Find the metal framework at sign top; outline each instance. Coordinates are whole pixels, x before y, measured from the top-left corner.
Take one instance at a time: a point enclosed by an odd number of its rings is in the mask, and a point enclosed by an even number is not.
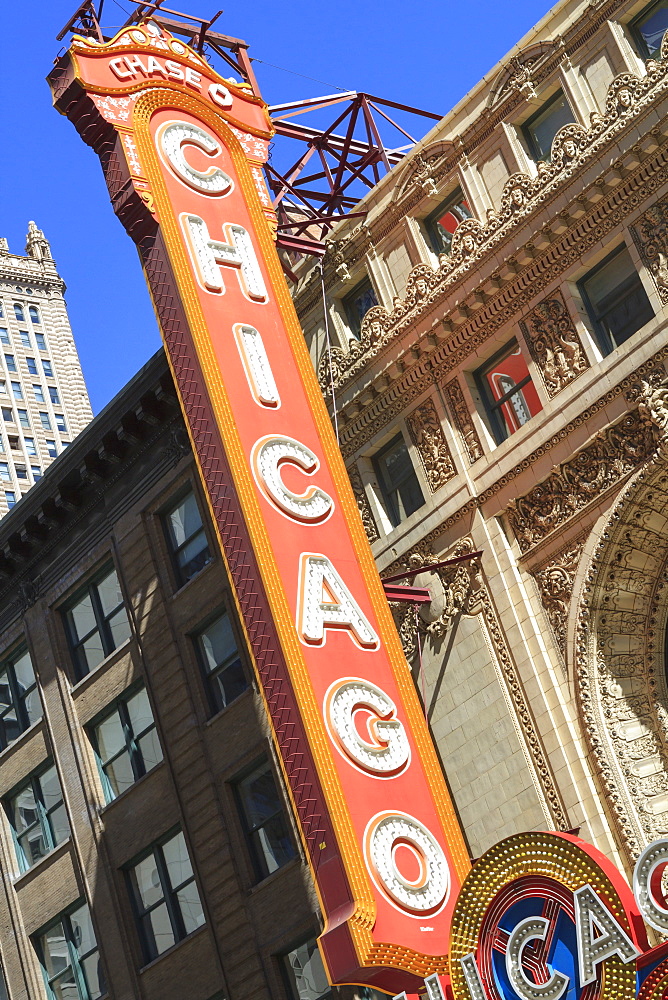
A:
[[[302,255],[323,256],[326,249],[325,239],[343,219],[364,218],[366,212],[358,204],[366,191],[374,187],[384,174],[400,162],[417,141],[388,111],[439,121],[442,116],[365,93],[349,91],[269,107],[277,139],[265,175],[278,220],[277,245],[281,250],[284,269],[289,278],[297,280],[292,269]],[[150,17],[171,32],[182,37],[207,58],[217,57],[250,85],[257,96],[261,93],[248,52],[248,42],[212,30],[211,25],[222,15],[222,10],[207,19],[165,7],[165,0],[138,3],[123,27]],[[108,40],[101,21],[105,0],[84,0],[57,36],[60,41],[70,32],[96,38],[99,42]],[[334,120],[324,128],[305,124],[299,116],[316,114],[319,120],[331,108]],[[382,137],[391,131],[402,144],[391,148]],[[296,159],[289,159],[289,141],[300,144]],[[278,160],[291,163],[287,168],[279,167]]]

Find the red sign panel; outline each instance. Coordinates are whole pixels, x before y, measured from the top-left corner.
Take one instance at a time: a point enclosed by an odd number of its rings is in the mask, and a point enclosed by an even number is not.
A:
[[[123,31],[108,45],[78,38],[50,76],[56,104],[100,155],[115,210],[139,247],[213,517],[232,580],[326,921],[320,944],[331,981],[367,984],[395,992],[415,984],[416,977],[444,972],[450,921],[461,881],[469,867],[465,848],[363,529],[271,236],[272,208],[261,170],[271,133],[265,106],[244,87],[219,78],[198,54],[149,21]]]

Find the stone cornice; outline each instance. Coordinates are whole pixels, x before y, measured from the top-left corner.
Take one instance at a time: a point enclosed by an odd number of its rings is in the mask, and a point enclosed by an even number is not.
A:
[[[403,192],[399,199],[387,205],[382,212],[368,223],[363,223],[346,232],[338,239],[334,236],[328,243],[330,250],[325,259],[325,285],[328,290],[340,282],[331,261],[343,253],[347,264],[354,266],[365,253],[370,239],[375,245],[381,242],[400,224],[402,219],[425,199],[425,191],[415,184]],[[479,116],[457,139],[455,154],[435,156],[430,175],[436,184],[453,173],[462,157],[472,153],[491,136],[503,121],[508,119],[524,100],[524,94],[511,89],[492,107],[483,108]],[[542,84],[556,71],[565,58],[575,54],[623,4],[625,0],[610,0],[606,3],[591,4],[577,24],[572,26],[564,36],[551,40],[549,49],[531,68],[532,82]],[[295,304],[300,315],[306,314],[318,304],[321,293],[319,281],[315,288],[316,269],[313,269],[295,295]],[[408,154],[404,166],[397,168],[407,175],[414,155],[429,159],[430,145],[419,147],[414,154]],[[434,145],[441,143],[442,139],[434,139]],[[521,52],[512,57],[521,60]],[[404,187],[405,175],[400,182]]]
[[[441,329],[427,329],[422,339],[411,344],[403,357],[412,359],[412,364],[395,357],[388,369],[378,374],[385,379],[385,386],[366,407],[340,429],[340,445],[346,457],[362,446],[398,414],[432,382],[443,382],[453,370],[498,329],[527,307],[540,291],[576,262],[609,231],[621,222],[668,180],[668,153],[665,146],[634,169],[572,227],[554,240],[543,253],[530,260],[529,264],[514,274],[508,284],[475,311],[466,301],[458,308],[463,319],[466,312],[472,317],[447,333]],[[406,318],[406,326],[410,327],[410,317]],[[366,365],[373,359],[365,358]]]

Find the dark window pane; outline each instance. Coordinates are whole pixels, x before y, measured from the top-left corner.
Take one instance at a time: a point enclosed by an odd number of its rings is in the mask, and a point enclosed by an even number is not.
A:
[[[599,336],[600,345],[606,353],[623,343],[654,316],[654,311],[627,249],[623,246],[581,281],[580,286],[587,309]]]
[[[523,126],[524,134],[530,149],[531,155],[537,160],[546,160],[550,159],[552,141],[557,133],[564,125],[575,122],[575,117],[564,95],[561,92]]]
[[[172,926],[166,904],[162,903],[148,914],[143,920],[143,924],[149,944],[153,945],[153,954],[157,956],[173,946],[176,940],[175,934]]]
[[[379,304],[371,282],[367,278],[344,298],[343,302],[351,332],[357,339],[360,333],[362,320],[371,307]]]
[[[144,767],[147,772],[162,761],[163,755],[156,729],[152,729],[138,741],[138,747],[143,761]]]
[[[136,780],[132,767],[131,759],[128,752],[124,752],[105,766],[104,771],[110,783],[114,798],[118,796],[133,784]]]
[[[249,833],[253,858],[260,877],[264,877],[282,866],[294,856],[294,849],[280,799],[271,770],[267,765],[263,765],[240,782],[238,788],[246,828]]]
[[[459,189],[426,220],[426,226],[434,252],[439,254],[444,253],[450,253],[453,235],[460,222],[467,218],[471,217],[471,212],[461,190]]]
[[[407,448],[403,439],[400,435],[376,456],[374,462],[387,513],[394,527],[424,504],[424,497]]]
[[[197,502],[194,494],[190,491],[174,509],[165,516],[165,526],[179,584],[185,583],[210,561],[210,553]]]
[[[330,995],[330,988],[317,945],[316,940],[312,939],[296,948],[283,958],[284,966],[291,993],[292,1000],[319,1000]]]
[[[663,35],[668,28],[668,4],[663,1],[653,5],[632,22],[632,28],[638,42],[642,57],[648,58],[658,55]]]

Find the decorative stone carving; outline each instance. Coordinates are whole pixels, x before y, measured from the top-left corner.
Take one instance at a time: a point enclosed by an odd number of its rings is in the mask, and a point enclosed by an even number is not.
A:
[[[169,438],[164,450],[165,456],[170,463],[175,467],[183,457],[191,453],[191,447],[187,432],[183,426],[172,427]]]
[[[38,600],[40,589],[40,576],[33,579],[27,578],[20,581],[17,588],[17,596],[13,604],[23,613],[30,609]]]
[[[456,427],[462,438],[469,460],[472,464],[483,456],[483,449],[458,379],[456,377],[444,387],[444,393],[450,409]]]
[[[668,692],[665,669],[665,635],[668,607],[666,591],[668,586],[668,480],[665,457],[647,464],[629,483],[610,514],[592,558],[584,589],[577,626],[576,645],[576,677],[580,707],[594,759],[605,784],[606,798],[617,819],[619,830],[631,857],[637,854],[647,842],[668,833]]]
[[[668,302],[668,195],[658,201],[641,216],[635,226],[630,227],[635,242],[644,265],[652,274],[656,283],[659,294],[663,302]]]
[[[538,586],[541,600],[555,635],[556,643],[565,658],[568,614],[573,593],[574,580],[584,543],[584,538],[580,538],[552,558],[547,565],[536,571],[534,575]]]
[[[544,750],[530,711],[520,678],[510,652],[483,575],[480,562],[477,558],[455,565],[437,570],[445,595],[444,607],[439,617],[426,624],[410,605],[396,605],[393,609],[407,659],[414,657],[418,649],[418,636],[424,642],[442,639],[452,627],[459,615],[481,616],[495,653],[507,692],[513,704],[517,720],[523,735],[533,768],[550,810],[555,829],[568,830],[571,825],[558,791]],[[411,554],[391,566],[392,573],[416,569],[437,560],[431,550],[425,551],[424,539]],[[465,537],[447,554],[449,558],[467,554],[476,550],[471,537]],[[426,574],[416,576],[421,587],[426,585]]]
[[[427,195],[434,196],[438,194],[438,189],[431,175],[429,165],[421,154],[417,154],[414,158],[414,166],[413,179],[424,191]]]
[[[653,455],[656,448],[656,440],[651,424],[637,411],[633,411],[617,423],[599,432],[592,441],[524,496],[510,502],[505,510],[523,554],[588,506]]]
[[[357,465],[353,463],[347,470],[350,481],[367,537],[370,543],[376,540],[379,536],[377,528]]]
[[[418,265],[408,277],[406,296],[388,312],[384,310],[372,347],[365,328],[372,320],[371,311],[363,320],[360,340],[348,354],[341,353],[337,385],[345,384],[394,336],[400,334],[429,308],[437,304],[455,283],[477,265],[483,255],[491,252],[517,226],[524,222],[589,162],[602,157],[606,148],[613,146],[620,132],[630,126],[649,104],[668,91],[668,40],[663,39],[660,60],[647,60],[647,74],[640,78],[627,73],[615,78],[609,86],[604,113],[592,115],[589,129],[573,123],[564,126],[553,139],[550,163],[542,163],[535,177],[515,173],[505,184],[499,211],[491,214],[486,224],[470,219],[464,220],[455,230],[450,255],[440,255],[438,270],[429,275],[424,283],[426,295],[416,297],[416,278],[426,265]],[[574,249],[579,261],[585,248],[580,246]],[[329,390],[323,383],[323,392]]]
[[[407,417],[406,421],[413,441],[420,455],[430,488],[433,494],[456,475],[456,471],[440,420],[432,399],[428,398]]]
[[[638,407],[641,416],[652,425],[655,433],[656,447],[654,458],[666,460],[668,456],[668,378],[664,376],[660,381],[649,381],[642,383]]]
[[[549,395],[553,397],[589,366],[580,338],[564,301],[562,293],[558,290],[536,305],[520,324],[532,356],[538,367]]]

